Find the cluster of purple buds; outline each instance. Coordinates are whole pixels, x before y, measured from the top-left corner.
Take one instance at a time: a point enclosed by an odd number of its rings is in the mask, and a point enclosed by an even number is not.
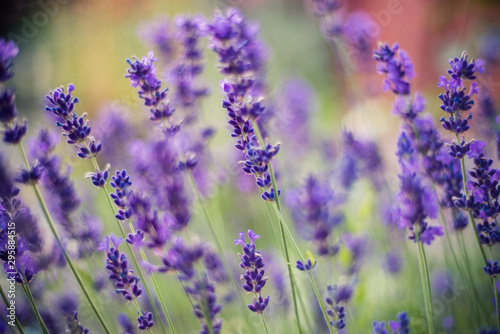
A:
[[[217,297],[215,293],[215,288],[213,284],[209,282],[207,275],[204,272],[199,280],[194,281],[193,286],[186,287],[186,290],[191,296],[194,301],[194,307],[193,312],[200,322],[202,327],[200,334],[207,334],[211,333],[216,334],[220,333],[223,320],[215,318],[222,308],[222,304],[217,304]]]
[[[482,223],[477,223],[476,228],[480,242],[484,245],[491,246],[495,244],[500,243],[500,234],[498,230],[497,225],[495,222],[490,223],[487,219],[484,219]]]
[[[83,334],[91,334],[90,330],[88,328],[84,328],[84,326],[79,322],[78,317],[78,312],[76,311],[75,310],[71,318],[66,318],[66,322],[68,329],[68,333]]]
[[[132,184],[126,170],[119,171],[119,169],[112,178],[112,182],[110,184],[116,191],[110,195],[113,200],[115,204],[119,209],[118,213],[115,217],[119,220],[128,220],[132,215],[132,210],[129,206],[128,200],[128,196],[131,192],[130,188]]]
[[[476,79],[475,72],[484,73],[484,61],[472,59],[469,63],[467,53],[463,52],[461,58],[455,58],[448,61],[451,67],[448,72],[450,80],[443,76],[439,77],[438,87],[442,87],[446,92],[438,96],[442,103],[440,108],[449,115],[447,118],[443,117],[440,120],[443,128],[458,135],[465,132],[469,129],[468,121],[473,118],[470,112],[465,118],[462,113],[471,109],[474,102],[471,97],[479,92],[476,82],[472,82],[468,93],[465,92],[466,88],[462,80],[472,80]],[[456,158],[462,158],[469,149],[469,145],[462,140],[461,144],[456,141],[452,142],[452,148],[450,154]]]
[[[153,327],[154,323],[153,319],[153,315],[150,311],[146,314],[141,308],[141,313],[137,319],[138,323],[139,323],[138,328],[138,329],[143,330],[148,330],[148,331]]]
[[[105,187],[106,184],[109,177],[109,165],[103,170],[98,170],[97,168],[95,172],[88,173],[87,172],[86,177],[91,179],[92,183],[97,187],[101,187],[101,188]]]
[[[327,285],[327,291],[329,295],[325,300],[328,306],[327,313],[330,319],[329,323],[333,327],[339,330],[344,328],[345,326],[344,318],[345,316],[344,310],[344,306],[339,304],[346,298],[343,296],[339,296],[338,286],[334,285],[335,286]]]
[[[489,259],[487,259],[487,265],[483,267],[484,272],[488,275],[489,275],[493,278],[495,278],[499,273],[500,275],[500,266],[498,265],[498,261],[493,261],[493,262]]]
[[[470,145],[470,149],[468,153],[470,157],[474,157],[473,159],[475,167],[468,173],[471,177],[466,184],[468,192],[468,196],[463,196],[455,202],[456,206],[463,209],[472,211],[473,217],[485,219],[497,217],[500,212],[500,207],[498,199],[500,194],[500,187],[499,183],[500,177],[500,170],[492,168],[493,160],[486,158],[482,152],[482,144],[478,150],[474,144],[479,142],[475,142]]]
[[[378,62],[377,67],[377,72],[386,76],[382,86],[385,92],[390,90],[397,95],[409,95],[410,91],[410,81],[415,75],[413,69],[413,65],[409,57],[404,50],[399,49],[399,45],[395,44],[391,47],[387,44],[380,44],[378,50],[374,51],[374,59]]]
[[[299,260],[296,261],[296,267],[298,270],[305,271],[309,271],[313,269],[316,266],[317,262],[315,259],[311,260],[311,258],[308,258],[307,261],[303,262]]]
[[[265,277],[264,263],[263,258],[260,252],[256,251],[255,240],[259,239],[261,235],[258,235],[251,230],[247,230],[247,235],[251,242],[246,244],[244,232],[240,232],[240,239],[235,239],[235,244],[242,246],[244,254],[242,255],[238,253],[240,260],[240,267],[245,269],[245,274],[240,277],[245,280],[245,284],[242,285],[243,289],[249,293],[253,293],[257,296],[252,299],[252,304],[247,305],[252,312],[261,313],[265,310],[269,302],[269,296],[264,299],[261,295],[261,291],[267,281],[268,277]]]
[[[107,255],[106,265],[106,269],[110,271],[108,278],[115,281],[116,292],[122,294],[126,300],[131,301],[142,295],[142,289],[139,288],[139,279],[128,266],[128,261],[126,255],[118,250],[118,246],[122,242],[122,238],[115,238],[113,234],[106,237],[104,242],[99,247],[99,251],[106,251]],[[112,243],[111,249],[109,246],[110,240]]]
[[[90,135],[91,131],[88,120],[86,122],[85,118],[88,114],[84,113],[81,117],[74,113],[75,104],[80,102],[78,98],[71,95],[75,88],[73,84],[69,84],[66,92],[63,86],[52,91],[46,97],[48,104],[45,108],[48,111],[53,113],[57,119],[57,125],[63,129],[62,135],[68,137],[67,142],[74,145],[79,148],[78,156],[84,159],[96,156],[102,150],[102,143],[96,140]]]
[[[27,121],[25,120],[20,124],[18,120],[18,114],[15,102],[15,94],[13,89],[5,87],[4,83],[15,75],[11,72],[12,59],[16,57],[19,51],[14,42],[5,40],[0,38],[0,121],[3,125],[4,129],[3,134],[3,142],[11,144],[18,144],[27,133]]]
[[[406,311],[403,311],[397,315],[397,321],[389,321],[389,326],[391,330],[392,334],[409,334],[409,326],[410,320]],[[372,334],[390,334],[386,329],[384,321],[379,322],[374,320],[373,325]]]
[[[171,107],[167,100],[167,89],[162,90],[162,83],[158,79],[156,74],[157,70],[154,62],[158,60],[154,56],[152,51],[150,51],[147,56],[140,60],[134,57],[134,61],[128,60],[130,67],[127,71],[128,73],[125,77],[130,79],[132,87],[139,87],[138,96],[144,100],[145,106],[151,107],[150,111],[151,113],[150,120],[163,123],[168,125],[167,132],[174,133],[180,129],[180,124],[173,123],[171,120],[176,108]]]

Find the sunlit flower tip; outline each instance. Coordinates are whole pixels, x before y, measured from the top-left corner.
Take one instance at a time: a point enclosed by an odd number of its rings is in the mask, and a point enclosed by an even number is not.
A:
[[[153,315],[150,311],[146,314],[141,308],[141,315],[138,311],[139,317],[137,318],[138,324],[139,322],[138,329],[143,330],[148,330],[153,327],[154,323],[153,319]]]

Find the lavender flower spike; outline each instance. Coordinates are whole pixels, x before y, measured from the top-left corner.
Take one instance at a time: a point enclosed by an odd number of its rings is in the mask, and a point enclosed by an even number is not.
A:
[[[255,242],[261,236],[256,234],[252,230],[248,230],[247,235],[251,242],[246,244],[244,232],[240,232],[240,239],[235,239],[235,244],[242,246],[244,254],[242,255],[238,253],[238,255],[241,260],[240,267],[246,270],[244,275],[241,275],[241,279],[245,279],[245,284],[242,285],[243,289],[249,293],[254,293],[255,297],[253,298],[252,303],[247,305],[252,312],[258,313],[262,313],[268,305],[270,297],[262,298],[261,291],[266,283],[268,278],[263,276],[265,275],[263,258],[260,252],[256,251]]]
[[[106,267],[110,272],[108,278],[115,281],[116,292],[122,294],[126,300],[131,301],[142,295],[142,289],[138,287],[139,279],[129,267],[127,258],[125,254],[119,252],[118,247],[122,240],[121,238],[117,238],[112,234],[106,237],[103,243],[101,243],[98,249],[100,251],[106,251],[107,254]],[[110,241],[113,243],[110,249]]]

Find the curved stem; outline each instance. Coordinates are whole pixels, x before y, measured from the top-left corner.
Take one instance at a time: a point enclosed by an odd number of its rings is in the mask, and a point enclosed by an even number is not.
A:
[[[16,325],[16,327],[20,334],[25,334],[24,330],[17,317],[16,315],[14,320]],[[11,305],[10,304],[0,284],[0,294],[7,308]]]
[[[32,184],[35,194],[41,207],[50,229],[55,239],[61,250],[63,255],[71,270],[81,289],[99,321],[104,330],[107,334],[111,334],[111,333],[104,319],[97,308],[94,301],[91,297],[85,284],[76,269],[69,255],[66,250],[58,233],[49,211],[44,201],[40,191],[36,184]],[[21,141],[19,145],[22,155],[26,165],[27,170],[29,170],[29,163]]]

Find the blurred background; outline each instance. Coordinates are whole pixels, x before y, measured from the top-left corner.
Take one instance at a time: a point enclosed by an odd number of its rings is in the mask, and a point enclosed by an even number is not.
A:
[[[125,60],[135,56],[142,59],[152,47],[143,32],[146,26],[163,17],[173,18],[179,14],[202,14],[209,19],[213,12],[231,6],[239,7],[248,19],[258,22],[270,56],[267,71],[269,105],[278,105],[289,82],[297,79],[306,86],[310,96],[307,103],[311,115],[309,128],[319,139],[314,147],[315,153],[298,166],[284,158],[276,160],[279,170],[295,169],[291,177],[282,176],[284,188],[297,188],[311,171],[333,176],[333,166],[325,157],[340,157],[340,134],[343,129],[353,132],[357,139],[376,141],[385,166],[389,188],[396,189],[398,168],[394,154],[399,127],[399,119],[391,114],[392,94],[381,92],[382,81],[370,57],[378,42],[397,43],[411,56],[417,76],[412,82],[412,90],[421,92],[427,101],[427,111],[433,114],[436,120],[441,117],[438,78],[446,73],[448,59],[467,51],[471,57],[485,60],[486,73],[478,79],[479,85],[490,92],[494,100],[500,101],[500,0],[345,0],[337,14],[338,22],[363,22],[360,38],[349,41],[365,53],[353,54],[334,46],[324,38],[325,30],[309,8],[306,0],[148,0],[90,0],[86,1],[66,0],[13,1],[3,0],[0,5],[0,36],[14,40],[21,50],[14,62],[15,76],[10,84],[16,88],[17,104],[21,116],[29,119],[31,135],[42,125],[50,124],[43,106],[45,95],[58,86],[73,83],[80,101],[79,113],[87,112],[98,138],[104,137],[107,127],[100,121],[102,116],[113,110],[121,112],[139,129],[145,121],[146,110],[125,77],[128,66]],[[405,301],[407,292],[419,296],[418,274],[387,278],[381,269],[382,260],[365,261],[365,268],[357,279],[364,282],[356,291],[354,304],[362,304],[353,314],[360,317],[358,327],[349,328],[351,333],[367,333],[372,320],[394,319],[397,312],[407,308],[415,316],[412,329],[422,333],[425,313],[416,301]],[[217,70],[217,58],[207,46],[204,80],[211,93],[202,103],[201,122],[217,129],[211,147],[216,157],[223,157],[224,168],[235,174],[234,159],[226,158],[233,149],[226,125],[226,116],[221,107],[220,76]],[[264,231],[269,228],[262,208],[256,213],[249,208],[227,211],[225,218],[220,212],[245,199],[243,194],[230,198],[233,190],[256,192],[253,182],[237,180],[237,185],[219,191],[225,194],[225,203],[209,202],[210,211],[219,218],[220,232],[232,253],[231,244],[237,233],[250,227]],[[365,182],[354,187],[345,200],[346,231],[384,242],[374,223],[375,198],[381,194],[371,183]],[[88,169],[87,163],[74,157],[73,148],[60,145],[66,163],[73,167],[77,189],[90,189],[89,182],[82,177]],[[443,266],[441,244],[436,244],[430,253],[436,258],[433,266],[439,292],[448,293],[450,279],[446,271],[439,271]],[[270,122],[269,135],[272,141],[281,141],[285,157],[293,157],[294,150],[286,136],[280,134],[279,118]],[[441,298],[440,328],[446,332],[445,322],[453,303],[463,297],[456,299]],[[95,213],[105,212],[98,199],[83,194],[84,207]],[[195,333],[197,327],[182,311],[174,311],[174,315]],[[20,160],[15,151],[7,151],[11,166],[17,169]],[[348,264],[353,254],[341,251],[340,263]],[[457,326],[465,322],[470,308],[464,307]],[[333,283],[327,272],[320,280],[322,286]],[[274,324],[276,334],[288,326]],[[224,218],[232,223],[231,229],[222,226]],[[264,248],[271,249],[273,244],[264,242]],[[91,313],[84,309],[82,319]],[[415,291],[406,291],[415,283]],[[363,247],[372,247],[367,240]]]

